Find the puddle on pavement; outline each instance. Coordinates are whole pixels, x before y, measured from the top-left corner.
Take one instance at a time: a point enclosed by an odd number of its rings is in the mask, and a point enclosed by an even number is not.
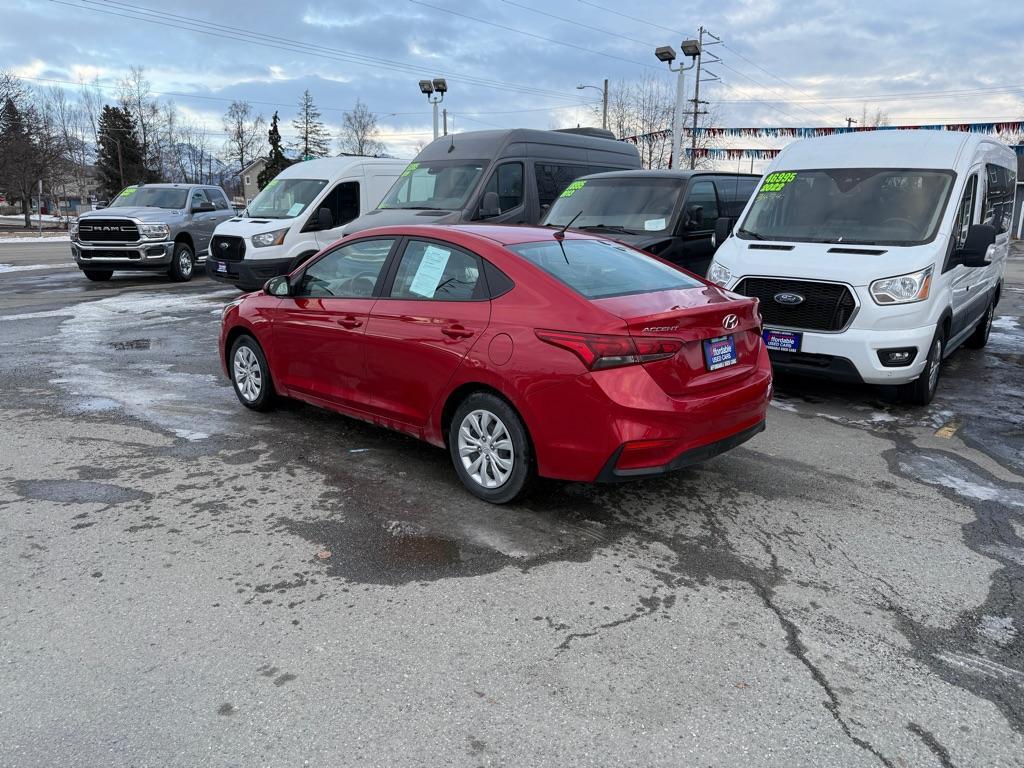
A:
[[[93,503],[114,504],[132,501],[148,501],[153,497],[145,492],[112,484],[78,480],[23,480],[14,482],[15,491],[24,498],[36,500],[63,503]]]
[[[151,340],[147,338],[136,339],[110,342],[108,346],[115,350],[122,351],[149,350],[151,347]]]

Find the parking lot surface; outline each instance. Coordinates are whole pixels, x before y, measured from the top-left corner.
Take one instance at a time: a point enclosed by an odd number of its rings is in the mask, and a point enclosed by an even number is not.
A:
[[[108,284],[90,283],[71,265],[66,243],[0,245],[0,738],[3,766],[780,766],[1024,766],[1024,252],[1014,257],[988,348],[959,351],[946,363],[937,399],[929,408],[909,409],[884,390],[780,380],[767,431],[730,453],[664,479],[612,487],[546,483],[524,504],[499,509],[463,492],[442,450],[294,402],[266,415],[243,410],[220,371],[215,347],[222,305],[237,294],[204,278],[176,285],[156,276],[117,276]]]

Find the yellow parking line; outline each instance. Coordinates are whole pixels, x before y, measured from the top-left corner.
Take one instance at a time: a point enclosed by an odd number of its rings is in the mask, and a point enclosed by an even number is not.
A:
[[[958,420],[951,420],[938,429],[935,433],[935,436],[944,439],[949,439],[953,437],[962,425],[962,423]]]

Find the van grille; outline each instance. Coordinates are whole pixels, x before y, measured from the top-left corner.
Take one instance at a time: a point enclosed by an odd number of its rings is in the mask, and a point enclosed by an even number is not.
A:
[[[137,225],[133,221],[126,219],[97,219],[89,218],[80,220],[78,235],[80,241],[87,242],[136,242],[140,239]]]
[[[223,235],[217,235],[212,239],[209,253],[211,258],[216,260],[231,261],[240,261],[244,259],[245,251],[245,243],[243,239],[239,237]]]
[[[759,299],[763,321],[767,325],[799,329],[826,331],[841,331],[848,325],[856,308],[856,301],[848,288],[842,284],[767,278],[745,278],[734,288],[735,292]],[[794,305],[779,303],[775,297],[783,293],[793,293],[803,297],[803,301]]]

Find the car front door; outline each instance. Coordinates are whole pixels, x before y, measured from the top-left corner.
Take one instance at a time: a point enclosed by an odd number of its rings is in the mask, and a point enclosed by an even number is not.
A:
[[[677,225],[678,246],[673,261],[691,272],[703,276],[707,271],[714,254],[714,249],[711,239],[719,213],[719,204],[714,182],[710,179],[697,177],[690,184]]]
[[[392,238],[375,238],[353,242],[335,248],[309,264],[294,281],[292,295],[282,299],[272,313],[272,341],[274,356],[271,368],[278,380],[292,395],[350,409],[366,411],[370,393],[366,386],[363,338],[387,260],[396,240]]]
[[[372,309],[365,335],[367,382],[373,393],[372,407],[375,413],[397,426],[415,429],[421,428],[445,387],[468,352],[481,336],[489,323],[490,307],[480,257],[446,242],[422,239],[408,239],[389,283]]]

